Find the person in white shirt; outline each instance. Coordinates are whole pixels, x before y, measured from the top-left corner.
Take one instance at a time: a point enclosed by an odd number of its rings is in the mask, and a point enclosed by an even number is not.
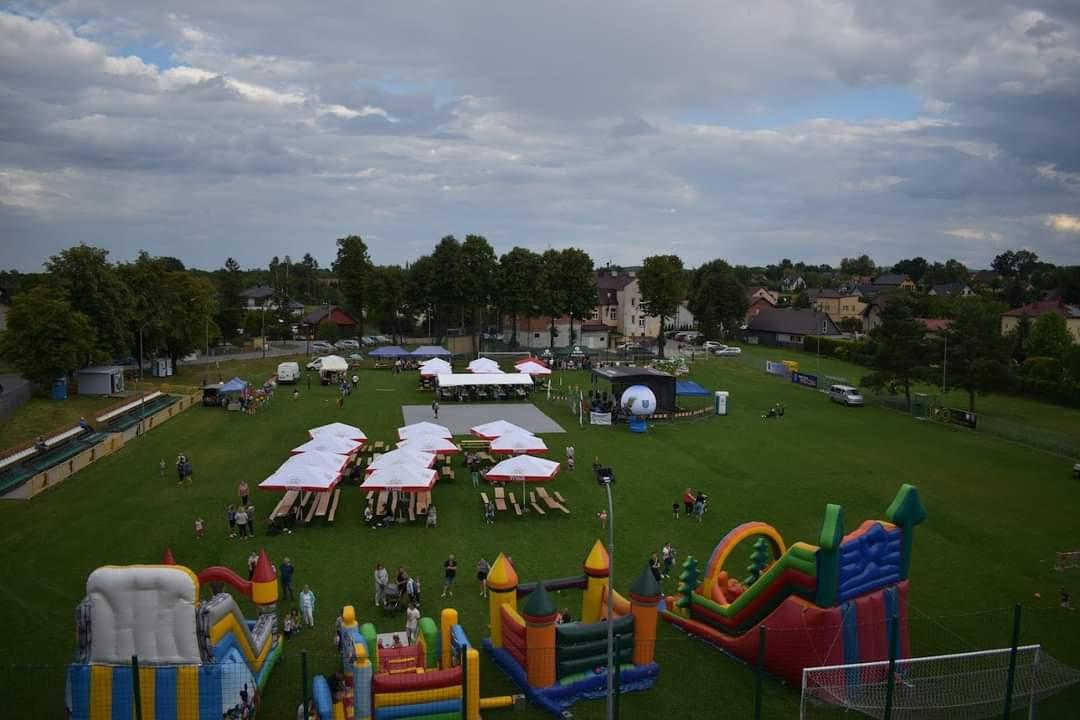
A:
[[[407,643],[411,645],[415,643],[417,638],[418,624],[420,617],[420,612],[414,603],[410,601],[406,613],[406,625]]]
[[[388,571],[381,563],[377,563],[374,574],[375,588],[375,607],[382,607],[385,597],[386,589],[389,583],[389,578]]]
[[[298,598],[303,619],[304,624],[310,627],[314,628],[315,624],[313,615],[316,600],[315,595],[310,589],[309,585],[305,585]]]

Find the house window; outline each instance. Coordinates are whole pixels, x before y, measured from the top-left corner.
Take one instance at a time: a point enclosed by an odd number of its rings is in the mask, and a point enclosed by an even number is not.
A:
[[[599,310],[595,309],[591,312],[590,319],[593,320],[598,320],[599,318]]]
[[[534,339],[540,339],[540,333],[536,332],[535,334],[534,332]]]
[[[632,306],[636,306],[636,297],[632,297],[631,300],[631,304]]]
[[[646,324],[646,320],[645,316],[642,316],[639,321],[639,327],[644,328]]]
[[[617,319],[617,307],[610,307],[608,315],[609,319],[613,321]]]
[[[827,319],[822,321],[822,334],[827,334],[828,332],[828,323]]]
[[[633,324],[637,322],[637,317],[636,315],[632,315],[631,318],[631,324]]]

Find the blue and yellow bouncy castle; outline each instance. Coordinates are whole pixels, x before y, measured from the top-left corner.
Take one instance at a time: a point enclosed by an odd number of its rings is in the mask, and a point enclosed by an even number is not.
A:
[[[492,660],[525,692],[529,701],[562,718],[567,708],[580,699],[603,697],[607,691],[607,619],[612,622],[620,643],[616,649],[620,693],[651,688],[660,669],[654,658],[657,619],[662,590],[646,566],[631,586],[629,600],[610,588],[610,559],[605,547],[597,540],[584,563],[584,575],[521,585],[514,567],[502,553],[496,559],[487,578],[491,635],[483,644]],[[583,589],[581,621],[557,623],[558,612],[549,591]],[[527,598],[519,611],[518,599]]]
[[[98,567],[87,579],[87,594],[76,610],[78,648],[75,661],[68,668],[65,704],[71,720],[129,720],[135,716],[135,683],[133,657],[137,657],[139,701],[143,720],[220,720],[224,717],[253,717],[262,691],[283,647],[276,626],[277,582],[266,554],[261,552],[252,581],[243,581],[228,573],[261,610],[257,621],[246,621],[232,596],[224,593],[200,603],[200,579],[191,569],[175,564]]]
[[[358,624],[353,606],[346,606],[342,611],[339,644],[344,666],[345,688],[335,697],[326,678],[317,675],[313,685],[313,701],[319,720],[393,720],[404,718],[415,720],[481,720],[481,711],[513,706],[514,696],[480,697],[479,653],[471,646],[454,609],[442,609],[439,626],[429,617],[420,618],[416,640],[410,644],[401,632],[380,635],[372,623]]]

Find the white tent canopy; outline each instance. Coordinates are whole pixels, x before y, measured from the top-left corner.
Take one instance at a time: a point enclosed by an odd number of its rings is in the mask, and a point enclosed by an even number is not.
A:
[[[503,373],[503,372],[496,361],[485,357],[480,357],[468,363],[467,368],[470,373],[491,374]]]
[[[258,485],[261,489],[276,490],[302,490],[325,491],[332,489],[340,480],[340,474],[346,463],[345,456],[319,452],[297,454],[286,461],[269,477]]]
[[[425,377],[437,376],[438,375],[452,373],[452,365],[448,362],[440,358],[434,358],[421,364],[419,368],[420,374]]]
[[[429,490],[435,485],[437,478],[436,470],[405,465],[397,465],[378,469],[367,476],[359,488],[363,491],[371,490],[388,491],[421,492]]]
[[[499,436],[490,443],[490,451],[499,454],[536,454],[548,451],[548,447],[542,438],[528,433],[518,432],[510,432]]]
[[[397,448],[404,448],[409,450],[436,454],[441,455],[450,455],[459,453],[460,449],[449,439],[436,435],[421,435],[417,436],[411,436],[404,440],[397,443]]]
[[[471,427],[470,432],[474,435],[483,439],[491,440],[505,434],[513,433],[524,434],[533,434],[524,428],[504,420],[498,420]]]
[[[437,381],[440,387],[480,386],[485,385],[530,386],[534,383],[529,375],[520,373],[491,373],[485,374],[463,373],[454,373],[450,374],[442,374],[437,377]]]
[[[344,372],[348,370],[348,362],[342,357],[335,355],[327,355],[322,357],[319,369],[320,373],[331,372]]]
[[[344,438],[328,433],[321,433],[310,440],[292,449],[291,454],[314,452],[323,452],[341,455],[350,455],[360,450],[363,444],[361,441]]]
[[[435,435],[449,439],[453,437],[451,431],[445,426],[426,421],[415,423],[401,427],[397,429],[399,439],[405,440],[411,437],[415,437],[429,435]]]
[[[362,443],[366,442],[367,437],[363,431],[356,427],[338,422],[334,422],[329,424],[312,428],[308,431],[310,436],[314,439],[322,435],[328,435],[349,440],[354,440]]]
[[[518,373],[526,374],[532,376],[547,376],[552,374],[551,369],[538,361],[530,359],[516,363],[516,368]]]
[[[520,455],[500,462],[490,469],[486,476],[489,481],[514,482],[522,481],[539,482],[550,481],[559,471],[561,465],[557,462],[529,455]]]
[[[435,454],[413,450],[406,448],[399,448],[383,454],[373,460],[367,467],[367,472],[371,473],[378,469],[402,465],[420,468],[429,468],[435,463]]]

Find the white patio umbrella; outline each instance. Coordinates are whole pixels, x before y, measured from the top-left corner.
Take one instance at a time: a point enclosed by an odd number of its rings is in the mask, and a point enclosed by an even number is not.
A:
[[[431,377],[443,374],[452,373],[452,367],[450,363],[440,358],[434,358],[421,364],[419,370],[422,377]]]
[[[484,357],[480,357],[468,363],[467,368],[472,373],[488,374],[499,373],[503,372],[496,361]]]
[[[512,423],[501,419],[495,421],[471,427],[470,432],[476,436],[486,440],[491,440],[504,434],[513,433],[518,433],[531,434],[528,430]]]
[[[398,436],[401,441],[409,438],[430,435],[435,435],[449,439],[453,437],[451,431],[445,426],[426,421],[419,422],[397,428]]]
[[[363,431],[354,426],[339,422],[336,422],[312,428],[308,431],[310,436],[314,438],[320,435],[329,435],[350,440],[354,440],[362,443],[366,443],[367,437]]]
[[[517,363],[515,367],[518,373],[527,374],[531,376],[548,376],[552,374],[551,369],[542,363],[532,359],[528,359]]]
[[[303,490],[326,491],[336,486],[340,480],[342,470],[347,459],[343,456],[317,452],[297,454],[285,462],[269,477],[258,485],[261,489],[278,490]]]
[[[406,448],[397,448],[381,455],[370,463],[367,468],[367,473],[370,474],[376,470],[401,465],[422,468],[429,468],[435,463],[435,454],[413,450]]]
[[[499,436],[490,443],[490,451],[497,454],[514,454],[514,455],[543,453],[548,451],[548,447],[542,438],[528,433],[511,432]]]
[[[324,452],[341,455],[351,455],[359,451],[363,445],[361,441],[347,439],[328,433],[321,433],[310,440],[292,449],[290,453],[295,454],[311,452]]]
[[[366,477],[364,481],[360,486],[360,490],[370,490],[404,492],[421,492],[431,490],[437,480],[437,472],[432,469],[401,465],[378,469]]]
[[[499,462],[488,471],[487,479],[504,482],[519,480],[523,482],[548,482],[560,471],[560,463],[530,455],[520,455]]]
[[[439,455],[453,455],[459,453],[460,449],[449,439],[436,435],[421,435],[417,436],[411,436],[397,443],[397,447],[419,452],[432,453]]]

